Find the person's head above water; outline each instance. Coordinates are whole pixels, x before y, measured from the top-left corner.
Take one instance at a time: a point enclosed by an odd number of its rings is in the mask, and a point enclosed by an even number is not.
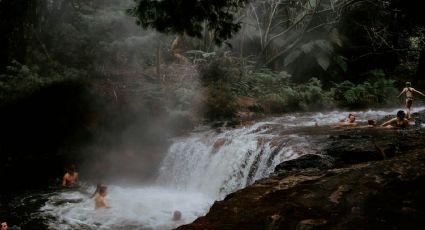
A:
[[[397,118],[401,120],[403,120],[405,117],[405,112],[403,110],[399,110],[397,113]]]
[[[375,120],[368,120],[368,124],[369,126],[373,126],[377,125],[377,121]]]
[[[350,113],[348,116],[348,121],[351,123],[355,122],[355,118],[356,119],[354,114]]]
[[[181,212],[177,210],[175,212],[174,210],[173,217],[173,221],[177,221],[181,219]]]
[[[69,166],[67,170],[68,173],[73,174],[75,171],[75,164],[74,166],[73,164]]]
[[[103,196],[106,195],[107,190],[107,186],[103,185],[102,184],[99,188],[98,186],[98,193]]]

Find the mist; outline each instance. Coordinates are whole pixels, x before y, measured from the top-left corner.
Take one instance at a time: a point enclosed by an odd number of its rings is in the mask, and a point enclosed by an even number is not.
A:
[[[65,147],[60,151],[76,154],[73,161],[71,156],[66,165],[75,164],[82,180],[94,184],[98,183],[113,184],[133,184],[148,183],[155,179],[159,165],[170,143],[170,139],[185,132],[193,127],[194,122],[198,120],[192,96],[198,93],[197,72],[192,64],[180,62],[173,57],[170,51],[170,46],[174,38],[151,30],[144,30],[135,23],[135,18],[128,15],[125,11],[135,5],[134,1],[95,1],[87,5],[78,6],[76,14],[67,15],[60,21],[51,23],[62,31],[70,32],[64,40],[59,37],[61,33],[48,36],[51,41],[49,49],[58,51],[57,56],[69,61],[75,60],[74,67],[87,70],[88,94],[85,98],[91,105],[86,119],[82,122],[88,131],[91,140]],[[62,1],[53,1],[47,16],[55,16],[55,10],[72,3]],[[82,21],[78,24],[72,24],[76,17]],[[90,7],[89,11],[83,7]]]

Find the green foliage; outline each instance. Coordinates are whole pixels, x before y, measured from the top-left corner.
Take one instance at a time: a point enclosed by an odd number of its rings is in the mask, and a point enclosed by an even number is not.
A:
[[[214,85],[210,86],[208,92],[208,99],[205,104],[206,110],[205,114],[207,118],[211,120],[224,119],[232,118],[235,114],[236,110],[235,97],[232,92],[228,83],[220,81],[216,81]]]
[[[356,108],[360,107],[377,106],[387,106],[393,104],[397,99],[398,90],[394,86],[394,80],[390,80],[382,78],[377,78],[374,82],[367,81],[359,84],[355,84],[349,81],[345,81],[341,83],[335,85],[333,89],[333,98],[339,106],[346,106]],[[379,70],[377,73],[379,74]]]
[[[301,85],[297,85],[290,83],[290,77],[285,72],[277,73],[270,72],[269,70],[263,70],[260,72],[254,72],[233,83],[233,87],[234,95],[251,97],[259,99],[265,113],[278,113],[296,111],[302,111],[320,109],[331,107],[333,105],[328,98],[330,97],[328,93],[323,90],[320,80],[314,78],[305,84]]]
[[[398,100],[397,97],[398,93],[399,93],[398,89],[394,87],[395,81],[395,80],[381,78],[376,80],[373,84],[374,91],[374,95],[377,99],[377,102],[383,105],[390,105],[394,104],[394,102]]]
[[[378,5],[368,9],[370,3],[365,2],[343,12],[341,25],[348,25],[340,28],[333,22],[322,28],[317,16],[334,18],[323,9],[327,3],[320,3],[320,15],[305,13],[315,8],[316,1],[289,1],[276,6],[275,15],[266,9],[273,2],[261,1],[254,4],[258,18],[252,22],[254,15],[248,15],[247,26],[243,36],[258,35],[243,38],[240,49],[240,58],[218,49],[210,53],[199,50],[185,52],[199,68],[201,85],[206,88],[205,106],[208,119],[219,119],[232,116],[239,109],[235,102],[241,96],[253,98],[258,102],[251,110],[273,113],[325,109],[335,105],[354,107],[392,104],[397,91],[388,77],[393,75],[392,68],[400,68],[400,73],[406,73],[406,67],[394,65],[401,58],[393,56],[386,46],[395,47],[392,51],[403,50],[399,45],[408,44],[411,49],[420,49],[423,39],[419,39],[420,32],[395,33],[396,23],[387,28],[387,22],[395,23],[385,12],[392,13]],[[1,37],[7,57],[1,60],[2,70],[0,77],[0,98],[2,103],[24,97],[55,82],[73,79],[102,80],[99,93],[119,94],[111,97],[117,102],[125,94],[129,99],[135,91],[145,91],[144,87],[157,90],[145,93],[163,106],[171,117],[187,117],[197,94],[197,85],[194,78],[187,79],[178,72],[175,78],[165,75],[167,53],[166,49],[172,41],[170,37],[149,31],[143,31],[135,25],[130,24],[125,9],[130,7],[130,0],[120,1],[20,1],[3,1],[1,14],[6,19],[0,23],[4,29]],[[218,44],[231,36],[240,27],[235,21],[236,13],[248,0],[173,0],[153,1],[143,0],[137,2],[135,7],[127,12],[137,17],[139,23],[146,28],[153,28],[164,32],[184,34],[196,37],[212,36]],[[268,66],[276,71],[264,69],[242,57],[250,55],[268,60],[273,58],[276,53],[283,55]],[[262,47],[252,52],[247,51],[257,38],[262,38]],[[293,76],[280,70],[279,65],[293,66]],[[338,81],[333,88],[325,90],[321,83],[328,85],[332,80]],[[297,76],[302,78],[303,85],[294,85]],[[287,33],[274,37],[292,27],[295,33]],[[338,31],[329,42],[329,31]],[[138,107],[143,107],[143,100],[135,100]],[[402,10],[409,4],[397,3]],[[133,81],[136,86],[130,89],[128,81]],[[378,42],[381,34],[387,43]],[[155,75],[154,66],[158,60],[158,71]],[[150,76],[150,82],[146,83],[145,78],[139,76]],[[317,72],[302,71],[310,67]],[[350,81],[340,83],[341,76]],[[378,16],[370,12],[379,9]],[[312,65],[304,65],[309,58]],[[416,28],[411,25],[406,25],[406,29]],[[375,21],[365,20],[377,16]],[[21,61],[11,63],[12,58]],[[260,27],[264,34],[258,34]],[[251,44],[244,47],[243,42]],[[392,44],[398,40],[400,44]]]
[[[233,82],[232,83],[232,90],[234,95],[238,96],[246,96],[258,99],[263,111],[267,113],[278,113],[296,111],[302,111],[328,108],[332,106],[329,93],[325,92],[322,88],[321,82],[318,79],[314,78],[305,84],[301,85],[295,85],[290,82],[290,76],[284,72],[278,73],[271,72],[270,70],[264,69],[258,72],[252,72]]]
[[[363,108],[371,106],[387,106],[393,104],[398,91],[394,86],[394,81],[383,78],[383,71],[377,70],[370,72],[371,81],[367,81],[357,84],[347,81],[342,82],[327,90],[324,89],[320,80],[314,77],[304,84],[294,84],[290,82],[291,77],[284,72],[276,73],[266,69],[255,71],[249,67],[245,67],[236,60],[229,57],[225,58],[220,58],[216,57],[213,61],[204,63],[204,65],[210,68],[203,68],[203,86],[210,88],[209,100],[207,104],[209,117],[214,119],[214,116],[224,117],[239,109],[234,102],[238,97],[247,97],[252,98],[257,101],[257,105],[249,107],[250,111],[269,113],[282,113],[286,112],[320,110],[333,108],[337,106],[355,108]]]
[[[317,64],[325,71],[327,70],[330,64],[329,57],[333,54],[333,49],[332,44],[328,41],[323,40],[319,39],[317,40],[313,40],[301,45],[299,49],[296,49],[289,54],[284,60],[285,66],[287,66],[294,62],[300,58],[306,58],[306,56],[313,56]]]
[[[63,81],[76,79],[80,76],[80,72],[73,69],[67,69],[67,71],[60,73],[52,71],[51,77],[47,77],[39,74],[39,67],[34,65],[35,66],[30,66],[24,65],[16,61],[12,61],[11,65],[6,67],[7,71],[3,74],[0,74],[0,99],[1,105],[12,103],[16,101],[29,96],[35,92],[54,83]]]
[[[219,52],[212,55],[202,55],[205,57],[203,62],[200,62],[198,68],[200,72],[200,76],[201,84],[204,86],[213,84],[218,81],[229,83],[241,78],[242,73],[241,72],[239,60],[237,58],[230,56],[228,52]]]
[[[165,109],[167,113],[167,119],[170,126],[168,127],[190,127],[194,121],[194,115],[195,111],[193,111],[194,104],[193,103],[196,91],[197,86],[193,83],[192,87],[189,85],[180,85],[180,87],[176,84],[162,89],[162,94],[153,96],[158,100],[162,99],[163,101],[158,102],[159,105],[164,105]]]
[[[227,55],[227,53],[222,53],[222,54],[211,56],[209,61],[203,63],[199,66],[201,85],[208,88],[207,99],[205,106],[207,117],[212,120],[217,119],[229,118],[233,116],[236,111],[235,97],[236,95],[232,86],[234,82],[237,82],[241,75],[239,65],[236,59]]]
[[[248,0],[177,0],[164,0],[160,1],[142,0],[132,9],[128,10],[129,14],[138,18],[137,23],[144,28],[153,28],[161,32],[169,33],[186,34],[190,36],[199,38],[203,36],[204,28],[205,27],[214,34],[214,40],[218,45],[224,40],[229,38],[232,34],[239,30],[240,26],[238,23],[235,23],[235,14],[243,5]]]
[[[373,69],[371,70],[367,73],[373,77],[371,78],[375,78],[376,80],[376,78],[380,79],[384,77],[385,77],[385,72],[381,69]]]
[[[329,97],[328,93],[323,90],[320,80],[313,78],[307,83],[302,85],[294,85],[290,84],[286,86],[281,90],[281,94],[284,99],[284,106],[288,112],[293,110],[299,111],[320,110],[325,108],[329,108],[333,105],[328,98]]]
[[[80,3],[85,10],[75,10],[74,8],[68,9],[70,2],[64,2],[61,7],[45,10],[44,15],[46,22],[39,25],[40,35],[40,39],[46,47],[47,52],[53,60],[70,67],[84,69],[90,72],[91,76],[97,76],[107,74],[111,72],[125,71],[130,68],[134,70],[150,65],[155,62],[156,54],[153,48],[160,47],[165,43],[169,42],[165,36],[151,32],[143,31],[129,20],[129,16],[125,13],[125,9],[130,6],[130,1],[117,1],[107,7],[102,4],[99,6],[86,2]],[[47,59],[40,54],[41,58]],[[34,59],[35,62],[40,59]]]
[[[334,61],[344,73],[347,72],[347,67],[348,69],[347,62],[347,58],[346,58],[342,56],[338,55],[339,56],[333,56],[333,59]]]
[[[213,120],[216,117],[227,117],[239,109],[234,101],[240,97],[245,97],[252,98],[258,102],[255,106],[251,105],[248,109],[255,112],[276,113],[315,110],[330,108],[334,105],[332,98],[332,93],[324,90],[320,80],[313,78],[305,84],[297,85],[290,82],[290,76],[285,72],[276,73],[266,69],[261,69],[256,71],[249,66],[243,66],[238,59],[226,56],[216,57],[201,64],[201,74],[202,86],[209,88],[208,100],[206,105],[208,117]]]

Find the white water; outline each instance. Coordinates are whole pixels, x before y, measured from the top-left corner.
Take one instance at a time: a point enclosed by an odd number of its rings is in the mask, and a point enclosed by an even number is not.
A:
[[[283,161],[295,158],[299,155],[299,152],[306,153],[311,151],[304,138],[296,135],[289,135],[284,137],[286,142],[292,143],[280,149],[275,149],[280,146],[273,146],[270,141],[279,136],[269,133],[267,126],[275,122],[259,122],[251,126],[227,131],[220,133],[213,131],[208,131],[196,133],[186,138],[176,139],[169,149],[168,153],[163,162],[158,179],[158,184],[169,187],[185,190],[195,189],[216,199],[224,198],[225,195],[231,192],[244,187],[255,180],[262,178],[270,174],[274,169],[276,165]],[[275,150],[279,152],[271,154]]]
[[[57,194],[51,196],[45,206],[41,209],[45,216],[53,216],[58,218],[49,225],[51,229],[140,229],[171,229],[183,224],[191,222],[206,212],[211,204],[212,198],[198,192],[181,191],[156,187],[126,188],[115,186],[109,186],[107,198],[108,203],[112,208],[95,210],[93,198],[90,198],[86,195],[76,191]],[[181,220],[176,222],[172,220],[173,212],[178,209],[183,214]]]
[[[205,214],[214,201],[222,199],[229,193],[245,187],[258,179],[268,176],[274,169],[276,165],[286,160],[293,159],[303,154],[319,152],[321,147],[319,143],[313,143],[312,138],[305,134],[283,134],[272,130],[272,126],[279,126],[279,130],[289,130],[298,127],[307,127],[316,125],[329,125],[347,116],[348,112],[333,111],[328,113],[306,113],[287,115],[256,123],[251,126],[217,132],[213,130],[197,131],[186,137],[175,139],[162,163],[156,185],[148,187],[122,187],[109,185],[107,199],[112,207],[111,209],[94,210],[94,200],[79,192],[64,192],[50,195],[49,199],[41,210],[43,215],[50,219],[49,229],[172,229],[180,225],[188,223]],[[395,115],[398,109],[377,111],[360,111],[354,112],[358,122],[365,122],[370,119],[379,119],[386,115]],[[182,214],[182,220],[176,222],[171,220],[174,210],[179,210]],[[414,112],[425,109],[425,107],[416,107]]]

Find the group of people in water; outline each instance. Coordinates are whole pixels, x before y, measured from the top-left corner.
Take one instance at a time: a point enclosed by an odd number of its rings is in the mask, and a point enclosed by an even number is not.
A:
[[[106,199],[107,191],[107,186],[102,184],[97,184],[96,189],[92,196],[90,198],[94,197],[95,205],[95,209],[106,208],[111,208],[111,206],[107,203]],[[65,187],[75,187],[77,184],[79,180],[79,176],[78,172],[75,171],[75,167],[76,166],[72,165],[67,169],[67,171],[64,175],[62,181],[62,186]],[[173,212],[172,220],[176,222],[180,221],[183,214],[179,211],[177,210]],[[6,230],[7,230],[7,225],[5,222],[6,226]],[[3,227],[3,222],[2,225]]]
[[[401,92],[398,96],[405,94],[405,108],[406,112],[402,110],[399,110],[396,115],[396,117],[384,122],[379,126],[384,127],[399,127],[403,128],[408,126],[412,111],[411,109],[413,101],[413,93],[417,93],[423,96],[425,96],[423,93],[417,90],[412,87],[410,82],[406,82],[405,86]],[[107,191],[107,186],[102,184],[98,184],[94,193],[91,197],[92,199],[94,196],[95,205],[95,209],[106,208],[111,208],[111,206],[107,203],[106,199]],[[62,179],[62,187],[75,187],[79,180],[79,174],[75,170],[75,166],[72,164],[64,175]],[[341,119],[338,123],[331,126],[332,128],[343,127],[358,126],[355,115],[350,112],[346,119]],[[181,218],[181,211],[174,211],[172,219],[174,221],[179,221]],[[376,120],[368,120],[368,124],[364,127],[378,127]],[[1,226],[0,230],[8,230],[7,222],[1,221]],[[315,126],[318,126],[317,122]]]
[[[106,199],[107,191],[107,187],[106,185],[98,184],[94,193],[91,197],[91,198],[95,197],[95,209],[104,208],[110,208],[111,206],[107,204]],[[62,186],[65,187],[73,187],[77,185],[79,178],[78,172],[75,171],[75,167],[76,166],[72,165],[67,169],[67,171],[64,175],[62,181]]]
[[[413,101],[413,93],[417,93],[423,96],[425,96],[423,93],[417,90],[412,87],[410,82],[406,82],[406,85],[398,96],[405,94],[406,97],[405,102],[405,107],[406,113],[403,109],[398,111],[395,118],[392,118],[382,123],[379,127],[398,127],[402,128],[406,127],[410,124],[409,120],[412,119],[411,114],[411,109]],[[350,113],[347,118],[341,120],[337,123],[331,126],[332,128],[352,126],[357,126],[356,118],[354,114]],[[378,125],[376,120],[368,120],[368,124],[363,127],[377,127]]]

